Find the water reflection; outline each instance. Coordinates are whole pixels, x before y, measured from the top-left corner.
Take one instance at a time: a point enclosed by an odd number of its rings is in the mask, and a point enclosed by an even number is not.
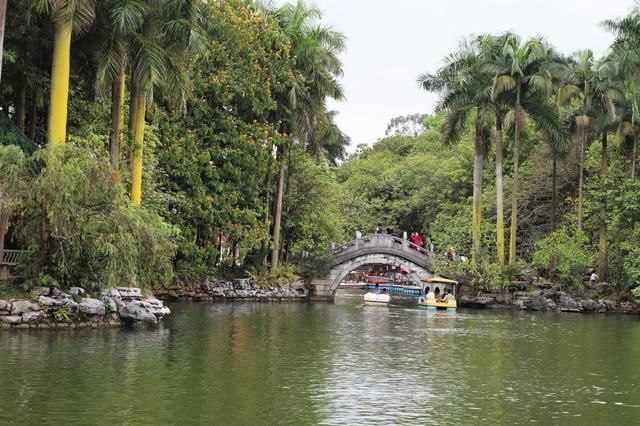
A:
[[[640,324],[638,318],[480,311],[439,312],[414,309],[411,305],[384,307],[363,306],[361,293],[341,293],[334,304],[181,304],[170,306],[174,314],[158,328],[19,332],[0,331],[0,424],[214,424],[235,425],[276,424],[416,424],[541,423],[582,424],[587,419],[594,423],[631,424],[640,414]]]

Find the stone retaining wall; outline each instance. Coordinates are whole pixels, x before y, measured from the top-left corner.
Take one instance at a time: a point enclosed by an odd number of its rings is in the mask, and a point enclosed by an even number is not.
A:
[[[89,297],[83,288],[74,287],[65,292],[57,287],[46,287],[39,290],[37,298],[24,300],[0,300],[0,328],[94,328],[108,326],[117,326],[139,322],[156,323],[164,316],[170,313],[169,309],[160,301],[154,298],[143,299],[141,289],[124,287],[112,288],[100,294],[97,298]]]
[[[306,301],[309,295],[308,291],[302,282],[277,287],[261,288],[253,285],[248,278],[242,278],[231,281],[220,281],[212,282],[207,279],[199,285],[192,286],[176,283],[166,288],[162,289],[154,290],[154,295],[160,299],[171,300],[200,301],[217,301],[221,302],[232,301],[277,302],[291,302]]]

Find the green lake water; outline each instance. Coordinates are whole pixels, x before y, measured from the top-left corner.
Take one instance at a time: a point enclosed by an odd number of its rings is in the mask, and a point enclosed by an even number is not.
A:
[[[640,424],[640,321],[637,317],[460,310],[456,312],[425,311],[406,306],[374,307],[361,305],[362,293],[339,293],[334,304],[227,304],[185,303],[169,305],[174,313],[158,327],[138,329],[114,329],[63,331],[0,331],[0,424],[177,424],[248,425],[279,424],[301,425],[322,424],[531,424]]]

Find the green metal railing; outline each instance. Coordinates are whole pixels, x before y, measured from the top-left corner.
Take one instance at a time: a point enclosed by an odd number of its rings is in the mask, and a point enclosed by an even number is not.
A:
[[[18,145],[26,154],[33,154],[40,147],[29,139],[11,120],[4,112],[0,112],[0,145]]]

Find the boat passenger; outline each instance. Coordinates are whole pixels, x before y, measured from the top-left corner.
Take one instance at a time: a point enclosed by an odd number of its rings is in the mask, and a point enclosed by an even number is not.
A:
[[[443,296],[439,301],[447,303],[448,302],[451,300],[455,300],[454,296],[453,295],[449,289],[445,289],[444,292]]]
[[[435,295],[433,291],[430,290],[430,287],[426,287],[425,292],[425,299],[427,300],[431,300],[435,299]]]
[[[436,301],[439,301],[440,299],[440,289],[441,288],[437,287],[436,286],[434,294],[434,299],[435,297]]]
[[[375,287],[373,290],[373,293],[376,294],[380,294],[380,290],[378,282],[377,284],[376,282]]]

